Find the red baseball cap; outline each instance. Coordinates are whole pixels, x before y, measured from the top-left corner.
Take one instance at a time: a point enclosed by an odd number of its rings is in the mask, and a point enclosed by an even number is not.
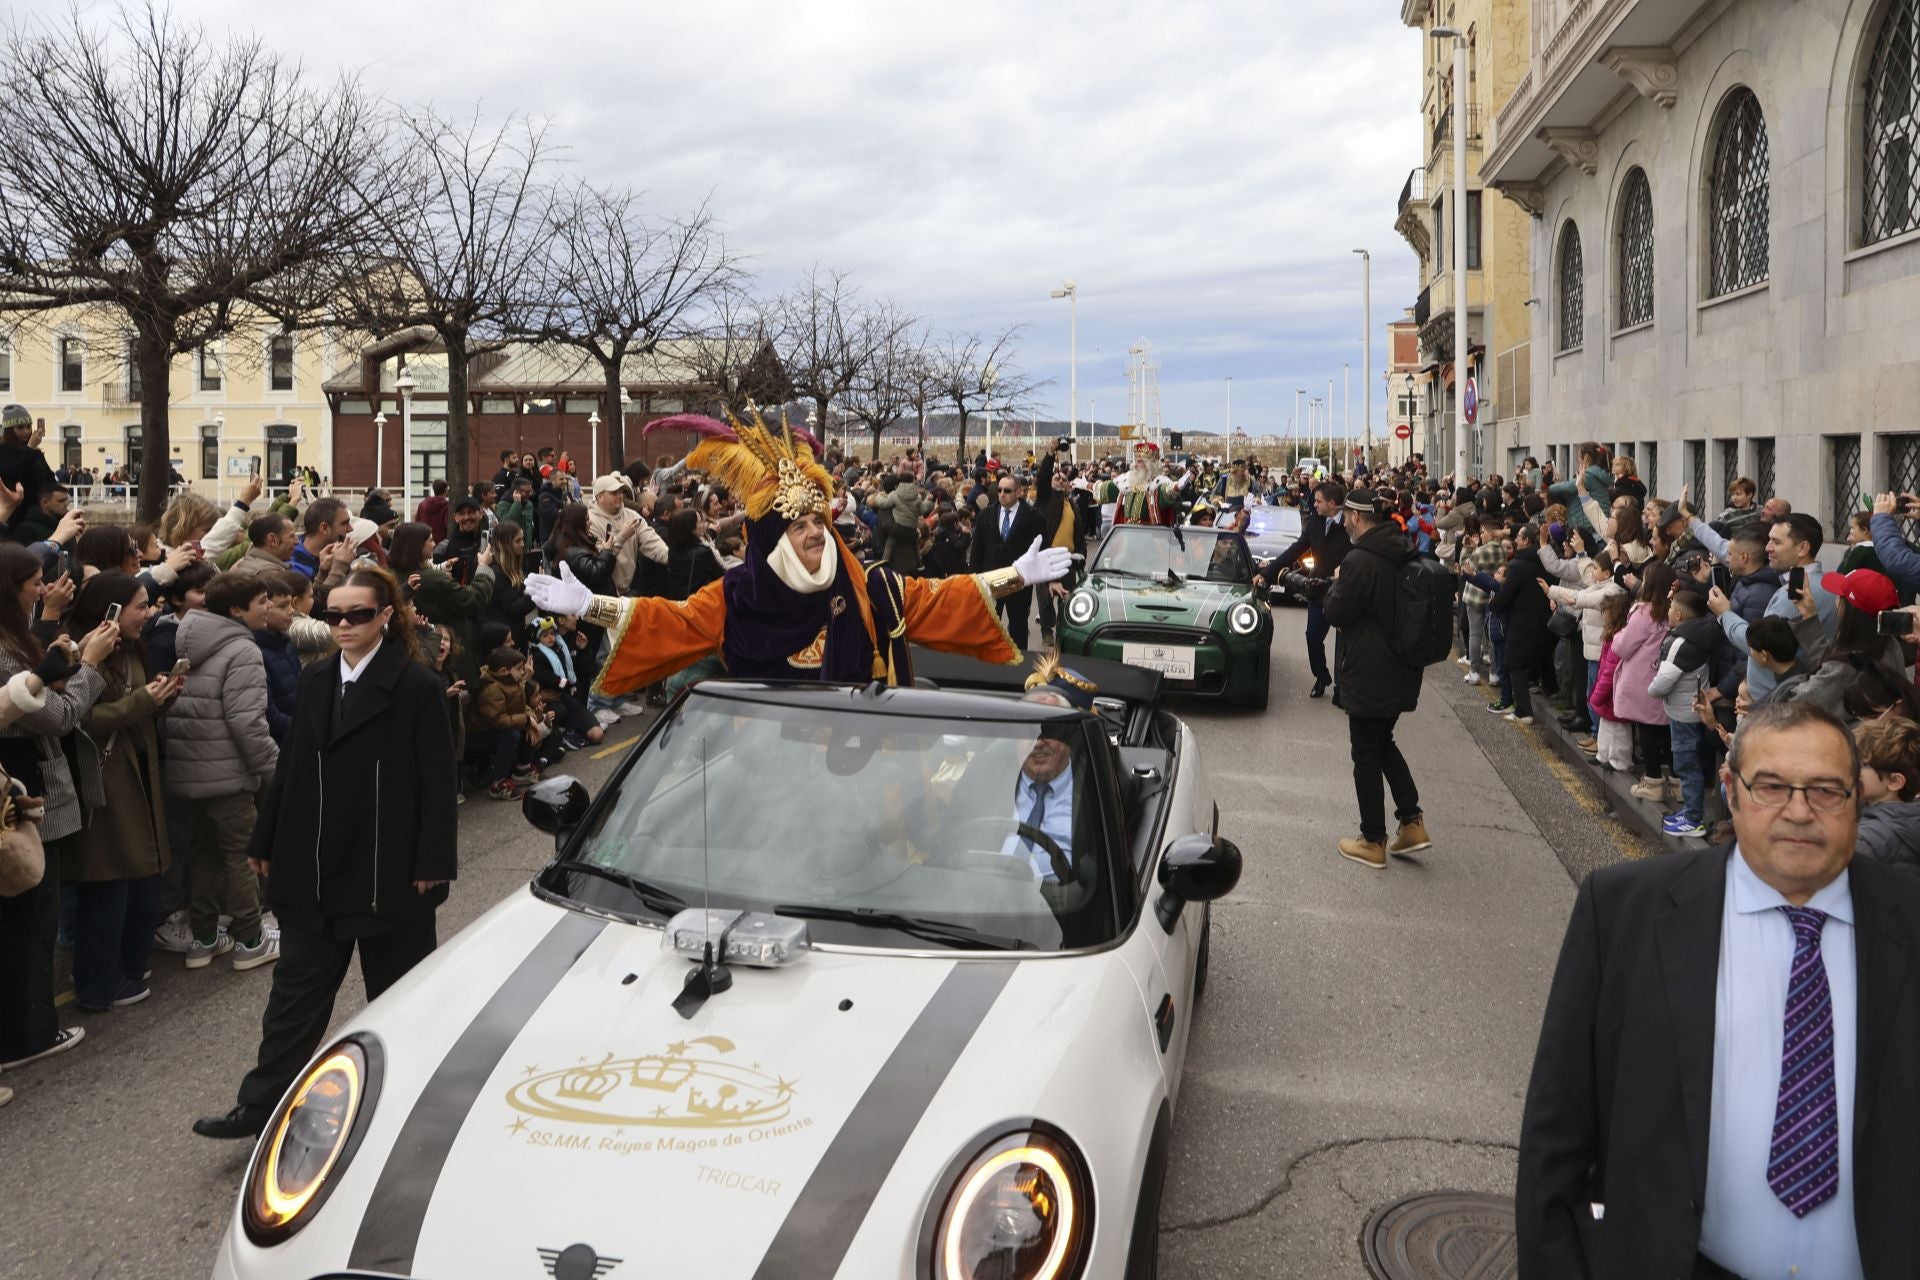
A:
[[[1884,573],[1862,567],[1845,574],[1825,573],[1820,580],[1821,587],[1828,592],[1845,600],[1855,608],[1876,614],[1899,606],[1898,589]]]

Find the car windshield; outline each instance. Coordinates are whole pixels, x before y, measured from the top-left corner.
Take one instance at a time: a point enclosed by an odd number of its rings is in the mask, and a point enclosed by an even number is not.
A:
[[[568,854],[604,873],[570,873],[564,861],[548,873],[547,886],[586,903],[641,914],[669,914],[673,897],[690,904],[807,915],[816,942],[921,950],[942,946],[1062,950],[1110,942],[1119,927],[1090,751],[1107,749],[1097,719],[1071,715],[1036,723],[924,719],[694,694],[632,760]],[[824,914],[888,918],[822,920]]]
[[[1243,535],[1192,527],[1174,528],[1124,525],[1114,528],[1098,550],[1091,572],[1164,580],[1171,571],[1182,579],[1195,579],[1243,584],[1251,580],[1252,566]]]
[[[1250,506],[1248,510],[1248,524],[1244,532],[1250,537],[1256,537],[1270,533],[1291,533],[1297,537],[1299,526],[1298,512],[1288,508],[1263,504]]]

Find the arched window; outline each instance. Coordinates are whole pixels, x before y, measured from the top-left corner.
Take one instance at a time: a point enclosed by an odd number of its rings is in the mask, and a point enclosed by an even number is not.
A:
[[[1708,193],[1708,297],[1715,297],[1766,281],[1769,275],[1769,154],[1766,128],[1758,100],[1750,90],[1739,87],[1728,96],[1719,113]]]
[[[1583,339],[1583,313],[1584,305],[1583,260],[1578,230],[1570,220],[1563,228],[1558,255],[1558,314],[1559,336],[1557,350],[1564,352],[1580,346]]]
[[[1652,321],[1654,314],[1654,246],[1653,213],[1649,181],[1644,169],[1636,168],[1629,173],[1623,188],[1618,216],[1616,258],[1618,266],[1617,293],[1617,326],[1624,329]]]
[[[1916,81],[1920,76],[1920,0],[1890,0],[1876,33],[1865,86],[1862,245],[1874,243],[1920,227],[1920,173],[1916,173],[1915,153],[1920,147],[1920,114],[1916,110]]]

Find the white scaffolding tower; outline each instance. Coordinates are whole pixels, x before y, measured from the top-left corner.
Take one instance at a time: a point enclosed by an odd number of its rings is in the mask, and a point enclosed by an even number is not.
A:
[[[1129,347],[1129,421],[1136,425],[1136,438],[1153,441],[1157,446],[1164,447],[1160,397],[1158,383],[1159,363],[1148,340],[1142,337]]]

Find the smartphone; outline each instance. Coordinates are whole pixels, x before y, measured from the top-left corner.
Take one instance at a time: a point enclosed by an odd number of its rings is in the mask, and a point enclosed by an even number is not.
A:
[[[181,679],[186,676],[191,666],[189,659],[181,658],[171,667],[170,676],[175,679]]]
[[[109,604],[104,611],[102,619],[103,623],[112,623],[117,621],[121,613],[122,608],[121,604]]]
[[[1915,616],[1900,610],[1887,610],[1876,615],[1876,630],[1878,634],[1903,637],[1911,635],[1914,628]]]
[[[1730,568],[1725,565],[1712,565],[1711,570],[1711,586],[1725,594],[1729,594],[1731,590],[1731,577]]]
[[[256,478],[260,476],[262,468],[262,459],[259,455],[255,455],[250,459],[251,475]]]
[[[1787,588],[1789,600],[1799,600],[1803,594],[1805,587],[1805,566],[1796,566],[1789,571]]]
[[[1629,571],[1628,565],[1623,562],[1616,562],[1612,568],[1612,579],[1617,584],[1621,584],[1628,575]]]

